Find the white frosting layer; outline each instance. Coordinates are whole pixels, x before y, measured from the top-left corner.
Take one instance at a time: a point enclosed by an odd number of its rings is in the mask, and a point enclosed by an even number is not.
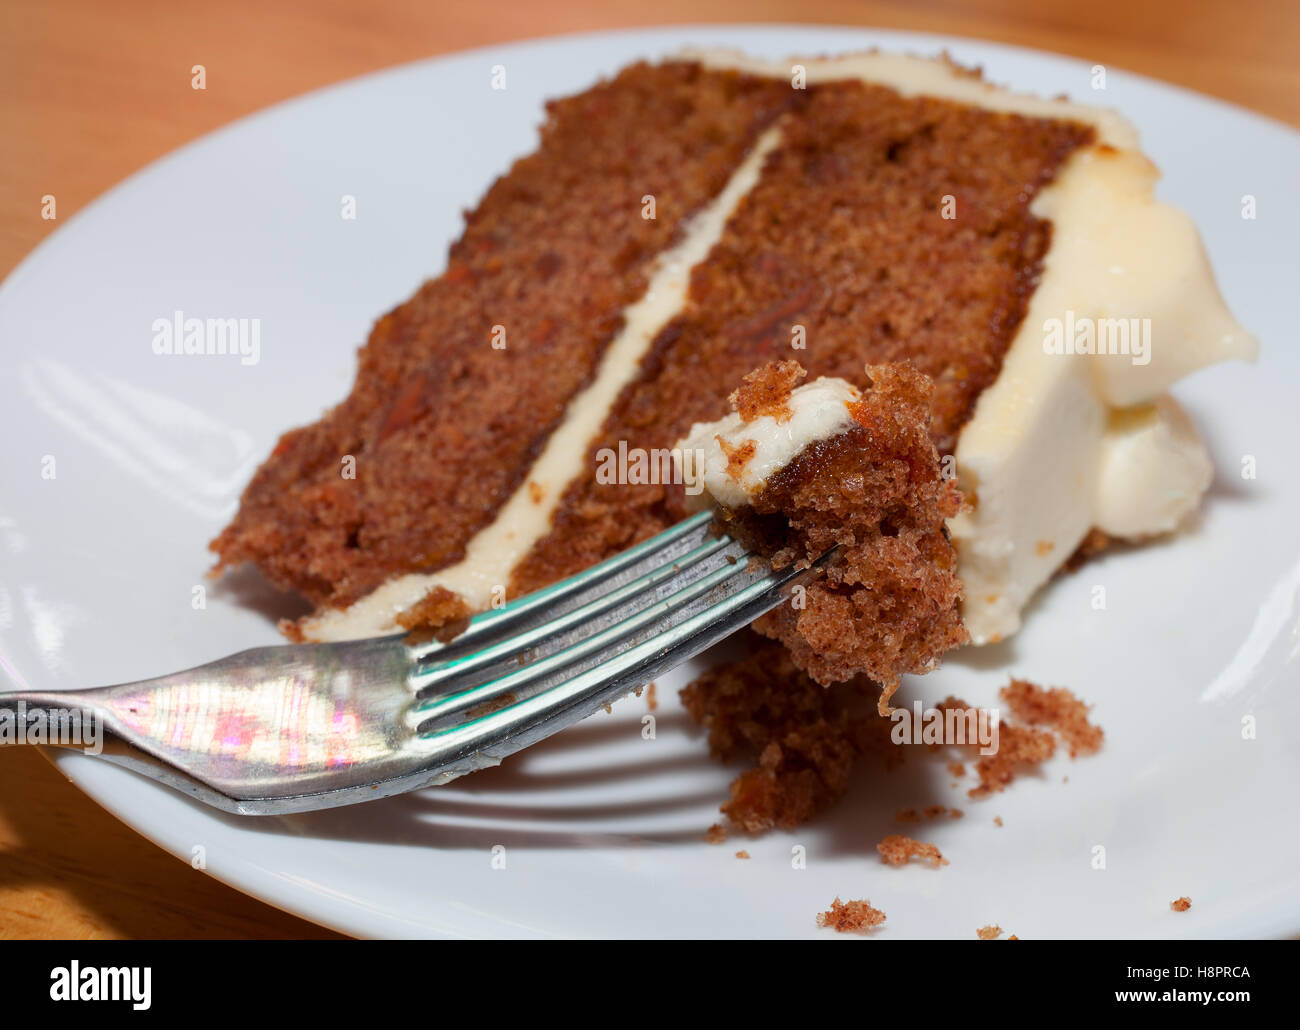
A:
[[[861,393],[844,379],[823,377],[793,389],[786,403],[791,413],[783,420],[765,414],[745,423],[736,411],[715,422],[696,423],[676,447],[678,462],[695,460],[697,472],[702,465],[705,491],[723,505],[735,508],[751,503],[769,479],[812,443],[838,435],[854,423],[848,406],[860,399]],[[753,454],[735,476],[730,469],[727,451],[744,447],[751,440],[755,446]],[[684,481],[691,469],[681,469]]]
[[[1099,141],[1121,148],[1137,148],[1137,133],[1129,122],[1114,110],[1011,91],[991,84],[942,59],[923,58],[910,55],[873,52],[854,53],[830,58],[793,58],[781,60],[750,57],[738,51],[722,49],[686,49],[681,56],[712,68],[737,70],[752,74],[794,81],[797,70],[802,68],[804,81],[808,85],[833,81],[858,80],[890,88],[903,96],[928,96],[992,110],[1050,119],[1071,119],[1095,126]]]
[[[1207,458],[1193,428],[1161,394],[1171,383],[1202,366],[1231,358],[1253,359],[1257,344],[1227,313],[1195,230],[1184,213],[1154,201],[1155,168],[1141,153],[1093,146],[1076,153],[1035,200],[1030,210],[1053,223],[1053,242],[1023,322],[1006,355],[998,380],[981,395],[956,449],[959,485],[977,504],[951,522],[965,593],[963,618],[976,644],[1000,639],[1020,628],[1020,612],[1034,592],[1057,571],[1093,527],[1130,538],[1172,530],[1180,515],[1195,507],[1208,483]],[[1053,333],[1063,326],[1100,329],[1118,325],[1145,342],[1145,361],[1132,353],[1048,353]],[[1149,423],[1149,431],[1134,438],[1128,428],[1134,418]],[[1135,405],[1141,412],[1126,417],[1122,410]],[[1143,488],[1160,482],[1159,492]]]
[[[722,235],[727,219],[758,180],[765,158],[780,141],[780,130],[773,127],[762,134],[722,191],[692,219],[676,245],[659,255],[644,295],[623,311],[624,325],[604,353],[594,380],[569,402],[564,419],[550,437],[520,486],[499,511],[495,519],[468,542],[463,560],[434,573],[402,575],[387,582],[346,609],[323,611],[299,624],[306,639],[323,641],[363,638],[397,631],[396,616],[439,586],[460,595],[474,610],[487,610],[494,600],[494,592],[503,592],[516,565],[549,530],[554,512],[567,485],[582,473],[588,448],[622,389],[637,375],[641,360],[658,332],[684,307],[692,267],[703,260]]]
[[[1101,445],[1095,505],[1095,527],[1122,539],[1172,531],[1195,509],[1213,477],[1213,465],[1191,419],[1173,399],[1164,394],[1155,403],[1111,412]]]

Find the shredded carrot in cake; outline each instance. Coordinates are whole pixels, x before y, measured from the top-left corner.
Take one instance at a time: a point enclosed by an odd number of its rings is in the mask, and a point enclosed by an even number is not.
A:
[[[757,442],[753,439],[747,439],[738,444],[733,445],[720,435],[715,437],[717,442],[727,459],[726,475],[733,480],[740,480],[746,467],[752,459],[757,450]]]

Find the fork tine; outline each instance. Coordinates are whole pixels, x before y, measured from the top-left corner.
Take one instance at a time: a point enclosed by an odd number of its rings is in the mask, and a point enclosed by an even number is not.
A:
[[[629,583],[611,590],[557,617],[468,654],[442,659],[435,651],[433,667],[413,674],[409,681],[419,697],[427,697],[432,687],[441,685],[444,690],[457,681],[476,673],[481,676],[491,666],[541,649],[548,644],[592,625],[595,618],[643,595],[657,587],[669,585],[697,567],[709,572],[709,560],[733,543],[728,537],[711,538],[685,555],[655,568]]]
[[[421,718],[420,731],[450,716],[495,700],[505,695],[519,693],[549,676],[586,658],[594,658],[614,644],[645,628],[659,629],[664,620],[682,611],[685,606],[746,571],[753,559],[747,556],[729,563],[682,587],[667,598],[649,606],[563,649],[514,672],[456,693],[438,696],[415,710]]]
[[[434,783],[442,783],[479,768],[497,764],[503,758],[578,721],[622,695],[720,641],[781,602],[795,585],[812,576],[835,554],[833,549],[803,570],[791,568],[764,577],[695,613],[680,623],[534,695],[496,711],[424,736],[440,768]]]
[[[435,656],[441,661],[470,653],[589,600],[635,576],[644,563],[665,564],[670,557],[689,552],[705,539],[713,513],[703,511],[644,541],[571,577],[515,600],[500,609],[482,613],[474,617],[466,630],[449,642],[430,641],[408,646],[412,661],[422,663]]]

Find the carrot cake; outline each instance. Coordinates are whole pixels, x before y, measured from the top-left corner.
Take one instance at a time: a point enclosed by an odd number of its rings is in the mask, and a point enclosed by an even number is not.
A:
[[[1126,121],[1110,111],[1003,91],[949,62],[874,53],[778,63],[713,51],[631,66],[583,93],[549,103],[538,147],[491,186],[451,248],[445,271],[379,320],[361,351],[353,392],[314,424],[285,433],[244,493],[237,515],[213,543],[220,569],[248,561],[316,606],[288,630],[297,639],[350,639],[451,620],[559,579],[680,521],[693,498],[658,458],[697,425],[726,417],[728,396],[745,375],[769,362],[796,359],[810,380],[834,379],[870,396],[873,366],[904,362],[932,380],[929,437],[941,464],[949,462],[968,507],[944,515],[955,551],[965,630],[979,643],[1014,632],[1026,601],[1092,533],[1135,540],[1173,528],[1206,490],[1210,464],[1193,426],[1164,391],[1178,378],[1216,360],[1252,357],[1255,345],[1224,308],[1195,230],[1185,216],[1152,197],[1157,174]],[[905,528],[937,556],[933,581],[916,585],[927,598],[950,587],[946,551],[932,525]],[[799,645],[778,616],[764,630]],[[871,606],[845,613],[855,626]]]

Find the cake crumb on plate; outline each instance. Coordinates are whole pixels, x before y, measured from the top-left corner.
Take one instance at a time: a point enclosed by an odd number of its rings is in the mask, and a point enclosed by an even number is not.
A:
[[[934,869],[949,864],[935,845],[922,842],[903,835],[894,834],[887,836],[877,844],[877,850],[881,855],[882,861],[895,867],[907,864],[912,857],[917,857],[929,863]]]
[[[1043,688],[1029,681],[1012,677],[1009,685],[998,692],[1017,718],[1031,725],[1044,725],[1054,729],[1066,743],[1071,758],[1097,753],[1104,739],[1104,731],[1089,721],[1088,714],[1091,708],[1064,687]]]
[[[852,900],[846,903],[837,896],[834,900],[830,909],[817,915],[817,926],[828,927],[840,932],[853,932],[864,933],[878,926],[886,920],[886,913],[871,906],[869,900]]]

